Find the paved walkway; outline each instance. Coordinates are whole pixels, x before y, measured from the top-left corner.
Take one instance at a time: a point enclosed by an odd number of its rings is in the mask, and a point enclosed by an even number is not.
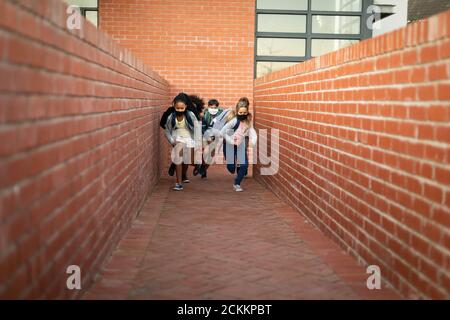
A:
[[[107,262],[101,275],[83,298],[88,299],[381,299],[398,298],[393,292],[386,288],[379,290],[367,290],[366,285],[367,275],[364,268],[357,265],[356,261],[309,224],[296,212],[251,178],[245,179],[242,185],[245,191],[239,194],[232,190],[232,177],[220,167],[210,169],[208,181],[193,176],[182,192],[172,191],[173,179],[163,178],[151,195],[144,208]]]

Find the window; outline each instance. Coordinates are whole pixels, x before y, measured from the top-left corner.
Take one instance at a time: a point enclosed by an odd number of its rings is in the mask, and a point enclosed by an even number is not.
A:
[[[306,15],[294,15],[272,14],[258,14],[258,23],[257,30],[260,32],[275,32],[298,33],[306,33]]]
[[[325,54],[329,52],[338,50],[341,48],[352,45],[358,42],[360,40],[330,39],[312,39],[312,41],[311,56],[314,57],[319,56]]]
[[[257,9],[265,9],[286,10],[307,10],[308,4],[308,0],[258,0],[257,3]]]
[[[333,16],[313,15],[312,24],[312,33],[337,34],[360,34],[360,17],[354,16]]]
[[[312,0],[312,10],[317,11],[338,11],[359,12],[362,10],[362,0]]]
[[[305,39],[294,39],[272,38],[259,38],[257,44],[257,54],[263,56],[305,56]]]
[[[256,77],[260,77],[268,73],[283,69],[291,66],[296,64],[298,62],[278,62],[264,61],[261,61],[257,62],[257,73]]]
[[[327,53],[356,43],[363,39],[371,37],[371,32],[365,24],[369,17],[366,9],[373,4],[373,0],[257,0],[256,6],[255,75],[257,77]]]
[[[69,5],[75,5],[79,7],[82,14],[85,18],[97,27],[98,27],[98,0],[63,0]]]

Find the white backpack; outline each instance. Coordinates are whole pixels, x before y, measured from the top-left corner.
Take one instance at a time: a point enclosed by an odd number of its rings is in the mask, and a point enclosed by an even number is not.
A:
[[[224,126],[225,126],[228,114],[232,111],[231,110],[229,107],[229,109],[225,109],[213,120],[213,124],[212,128],[216,130],[221,131]]]

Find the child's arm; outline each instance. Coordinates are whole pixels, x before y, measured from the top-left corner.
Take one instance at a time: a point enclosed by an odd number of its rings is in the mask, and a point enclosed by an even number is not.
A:
[[[227,131],[233,128],[235,124],[235,120],[234,122],[233,120],[225,124],[220,133],[221,137],[225,138],[226,142],[229,144],[234,144],[234,141],[232,137],[228,135]]]
[[[249,130],[249,137],[250,143],[252,146],[256,146],[257,140],[257,135],[255,130],[252,126]]]
[[[204,117],[201,121],[202,129],[202,134],[205,135],[205,133],[208,129],[208,125],[206,121],[205,122],[205,118]]]
[[[174,108],[173,107],[169,107],[163,114],[160,121],[160,126],[164,129],[166,129],[166,126],[167,120],[169,116],[174,110]]]
[[[166,127],[164,131],[166,137],[168,141],[171,145],[174,145],[175,143],[175,141],[173,137],[172,138],[171,130],[170,130]]]

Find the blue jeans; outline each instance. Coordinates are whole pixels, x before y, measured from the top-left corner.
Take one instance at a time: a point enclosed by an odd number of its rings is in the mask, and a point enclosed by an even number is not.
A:
[[[230,173],[235,173],[236,169],[236,164],[239,164],[239,167],[237,169],[237,175],[234,182],[235,185],[240,185],[243,179],[247,172],[248,168],[248,158],[246,144],[245,139],[239,146],[227,144],[224,140],[223,147],[223,153],[227,164],[227,168]],[[227,156],[227,147],[230,154],[232,151],[232,155]]]

